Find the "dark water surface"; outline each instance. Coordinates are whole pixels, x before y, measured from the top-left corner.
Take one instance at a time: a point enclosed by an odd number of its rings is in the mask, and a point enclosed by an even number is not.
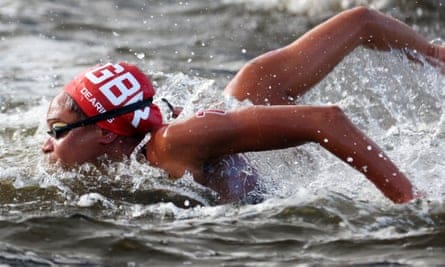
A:
[[[445,9],[443,1],[275,1],[245,0],[207,1],[136,1],[0,0],[0,146],[0,266],[274,266],[445,266],[445,152],[445,79],[436,68],[409,63],[397,50],[385,54],[359,49],[345,59],[332,74],[300,101],[306,103],[340,105],[353,120],[380,145],[427,197],[407,205],[394,205],[387,200],[363,177],[314,144],[281,151],[246,155],[262,175],[263,183],[268,189],[265,202],[255,205],[215,205],[214,193],[195,184],[187,176],[177,182],[169,181],[164,173],[134,159],[99,170],[86,166],[69,172],[51,171],[40,153],[40,145],[46,138],[45,114],[50,98],[75,74],[86,67],[102,62],[125,60],[136,64],[152,76],[160,95],[186,107],[184,114],[191,114],[199,108],[220,105],[224,100],[220,95],[221,89],[247,60],[261,53],[287,44],[321,21],[348,7],[363,4],[377,8],[406,22],[431,40],[442,43],[445,36]]]

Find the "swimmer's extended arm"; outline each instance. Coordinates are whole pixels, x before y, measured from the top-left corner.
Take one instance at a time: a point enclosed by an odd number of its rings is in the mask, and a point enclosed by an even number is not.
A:
[[[361,172],[382,191],[385,196],[397,203],[403,203],[413,199],[413,192],[412,185],[376,144],[368,138],[350,122],[340,109],[334,106],[321,107],[303,106],[255,106],[228,113],[224,115],[210,112],[201,117],[194,117],[186,120],[175,122],[153,136],[154,142],[153,153],[164,163],[159,166],[171,173],[175,173],[179,177],[187,169],[198,174],[202,162],[228,154],[251,151],[260,151],[290,147],[309,142],[318,143],[343,161]]]
[[[361,45],[369,48],[381,50],[400,49],[404,48],[416,51],[432,59],[438,59],[445,63],[445,47],[436,46],[430,43],[408,26],[395,19],[364,7],[359,7],[341,13],[316,27],[288,46],[264,54],[252,60],[243,67],[225,89],[225,94],[233,96],[240,100],[249,99],[255,104],[293,104],[292,99],[302,95],[321,80],[347,55],[357,47]]]

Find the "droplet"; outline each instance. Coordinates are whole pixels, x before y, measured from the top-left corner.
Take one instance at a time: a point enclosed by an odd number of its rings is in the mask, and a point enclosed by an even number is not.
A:
[[[324,143],[328,143],[329,140],[326,138],[322,141],[324,141]]]
[[[352,163],[354,159],[351,157],[347,157],[347,162]]]
[[[367,148],[368,151],[371,151],[372,150],[372,146],[368,145]]]
[[[139,59],[143,59],[145,56],[145,54],[141,52],[142,53],[135,53],[135,56]]]
[[[368,166],[366,165],[362,167],[362,169],[363,173],[367,173],[368,169]]]

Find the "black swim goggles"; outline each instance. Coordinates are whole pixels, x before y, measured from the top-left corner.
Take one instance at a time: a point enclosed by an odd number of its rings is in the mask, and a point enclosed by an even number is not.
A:
[[[82,127],[113,118],[122,115],[129,113],[152,104],[153,99],[151,97],[144,100],[119,108],[102,113],[73,123],[68,124],[62,123],[56,123],[52,127],[47,133],[54,138],[57,139],[61,138],[64,134],[75,128]]]

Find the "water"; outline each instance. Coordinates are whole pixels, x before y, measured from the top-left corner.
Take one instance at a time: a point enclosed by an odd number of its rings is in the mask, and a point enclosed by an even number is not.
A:
[[[444,1],[392,1],[388,0],[360,1],[264,1],[259,0],[189,1],[100,1],[1,0],[0,5],[0,48],[2,52],[0,74],[0,263],[6,266],[176,266],[180,265],[271,266],[441,266],[445,263],[444,151],[445,129],[445,77],[429,65],[421,66],[410,63],[397,50],[386,54],[360,49],[349,56],[322,83],[300,100],[301,103],[340,105],[351,119],[380,145],[420,190],[426,193],[426,198],[406,205],[394,205],[387,200],[362,176],[314,144],[280,151],[247,154],[262,176],[262,183],[269,188],[265,202],[255,205],[215,205],[214,193],[195,184],[187,176],[177,182],[169,181],[164,173],[134,159],[99,170],[87,165],[70,172],[50,171],[43,161],[39,148],[45,137],[45,112],[51,98],[75,73],[99,62],[126,60],[136,64],[152,76],[159,95],[185,107],[184,117],[203,107],[237,107],[240,103],[225,103],[219,92],[246,60],[265,51],[285,45],[322,20],[348,7],[363,4],[380,9],[407,22],[431,40],[441,42],[445,35]]]

